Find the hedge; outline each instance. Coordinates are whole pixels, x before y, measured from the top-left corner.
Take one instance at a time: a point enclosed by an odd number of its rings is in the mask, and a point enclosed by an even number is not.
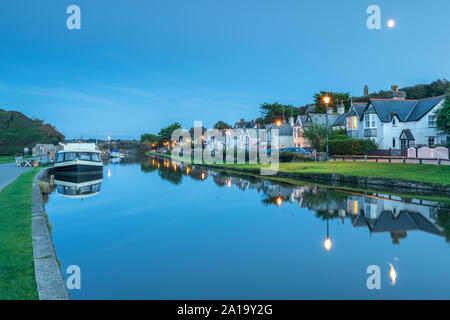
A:
[[[362,140],[350,138],[343,140],[329,140],[329,152],[330,156],[337,155],[363,155],[367,154],[367,151],[377,149],[377,145],[371,140]]]

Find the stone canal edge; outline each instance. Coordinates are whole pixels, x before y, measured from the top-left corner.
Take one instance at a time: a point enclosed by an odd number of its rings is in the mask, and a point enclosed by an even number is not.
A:
[[[32,188],[32,229],[33,253],[36,281],[39,299],[42,300],[69,300],[69,295],[64,280],[59,263],[56,257],[56,253],[52,238],[51,233],[48,227],[44,203],[41,191],[39,187],[38,182],[44,179],[48,169],[42,169],[36,176]]]

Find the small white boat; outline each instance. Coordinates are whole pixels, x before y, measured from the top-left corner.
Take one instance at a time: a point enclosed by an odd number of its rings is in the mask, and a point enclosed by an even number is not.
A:
[[[94,143],[70,143],[66,144],[60,144],[65,148],[57,153],[54,165],[54,170],[56,174],[67,174],[71,175],[86,174],[94,174],[103,172],[103,164],[100,152]]]

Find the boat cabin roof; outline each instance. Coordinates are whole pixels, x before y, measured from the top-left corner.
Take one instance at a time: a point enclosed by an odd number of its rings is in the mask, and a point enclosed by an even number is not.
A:
[[[100,152],[95,144],[96,143],[70,143],[64,144],[60,144],[65,148],[59,152],[87,152],[100,153]]]

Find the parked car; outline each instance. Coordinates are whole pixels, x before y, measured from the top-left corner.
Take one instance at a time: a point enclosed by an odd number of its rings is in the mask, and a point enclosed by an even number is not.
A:
[[[311,153],[306,151],[306,150],[300,147],[294,147],[290,148],[285,148],[279,151],[282,152],[291,152],[306,155],[311,155]]]

